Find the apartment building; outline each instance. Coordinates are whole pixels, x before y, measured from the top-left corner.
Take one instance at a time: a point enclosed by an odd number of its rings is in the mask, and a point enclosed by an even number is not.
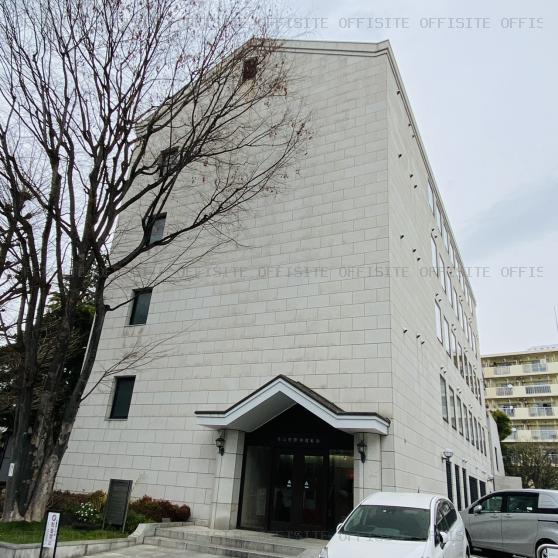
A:
[[[486,414],[481,378],[475,299],[389,43],[372,44],[284,41],[281,51],[298,75],[292,90],[312,112],[313,138],[298,172],[285,192],[258,201],[255,210],[241,217],[238,248],[219,255],[219,269],[243,272],[194,275],[184,284],[162,284],[147,292],[129,279],[135,302],[112,313],[106,321],[91,384],[129,347],[174,332],[173,353],[150,363],[149,368],[117,375],[107,389],[98,389],[82,404],[57,481],[58,488],[76,491],[106,489],[110,478],[132,479],[134,498],[144,494],[189,504],[195,521],[212,527],[327,533],[366,495],[377,490],[420,491],[448,494],[460,509],[494,487],[494,477],[503,473],[494,421]],[[157,228],[181,219],[183,200],[172,199]]]
[[[486,389],[486,402],[490,409],[500,409],[510,417],[512,424],[512,433],[504,442],[535,442],[556,445],[556,460],[558,464],[558,345],[532,347],[525,351],[500,354],[486,355],[482,357],[482,363]]]

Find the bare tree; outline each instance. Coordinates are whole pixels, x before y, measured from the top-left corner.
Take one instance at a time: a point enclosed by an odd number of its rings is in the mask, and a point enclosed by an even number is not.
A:
[[[181,271],[232,240],[230,225],[251,201],[280,187],[307,137],[304,116],[289,91],[290,71],[277,42],[271,39],[264,10],[253,0],[224,0],[207,3],[183,0],[0,0],[0,92],[5,106],[0,111],[0,289],[2,343],[17,350],[19,358],[14,360],[15,402],[13,476],[9,478],[3,517],[5,521],[42,519],[94,363],[105,315],[116,307],[105,294],[108,285],[134,277],[148,287],[176,279]],[[61,407],[59,396],[63,386],[66,354],[92,266],[97,269],[93,290],[95,317],[81,371]],[[44,315],[53,292],[58,292],[60,308],[55,340],[46,363],[41,350]],[[152,236],[154,221],[180,199],[183,216],[154,240]]]

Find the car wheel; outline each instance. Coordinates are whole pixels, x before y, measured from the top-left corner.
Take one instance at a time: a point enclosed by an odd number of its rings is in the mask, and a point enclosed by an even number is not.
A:
[[[537,558],[539,558],[538,553],[539,548],[543,545],[548,544],[556,544],[552,541],[548,540],[543,540],[538,543],[536,547],[536,554]],[[548,554],[548,553],[546,549],[542,551],[540,558],[547,558]]]

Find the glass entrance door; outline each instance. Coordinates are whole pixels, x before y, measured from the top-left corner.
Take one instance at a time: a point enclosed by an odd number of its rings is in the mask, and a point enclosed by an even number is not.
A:
[[[298,532],[307,536],[309,532],[316,533],[326,531],[326,504],[327,492],[326,457],[324,453],[310,455],[301,450],[289,452],[282,450],[277,450],[274,462],[272,480],[270,526],[271,530],[282,532]]]
[[[294,454],[290,453],[278,452],[274,461],[271,496],[272,498],[270,523],[273,530],[284,531],[288,531],[292,522],[293,492],[293,488],[296,484],[294,478]]]

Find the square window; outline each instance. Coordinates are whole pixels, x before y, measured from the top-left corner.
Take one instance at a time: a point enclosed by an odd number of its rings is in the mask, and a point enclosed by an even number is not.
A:
[[[129,325],[138,325],[145,324],[147,320],[152,292],[152,289],[146,289],[134,291],[134,296],[132,310]]]
[[[249,58],[243,61],[242,76],[242,82],[256,78],[257,70],[257,65],[258,63],[257,58]]]
[[[135,382],[135,377],[116,377],[114,395],[111,408],[110,417],[112,419],[127,419],[131,402],[133,390]]]
[[[159,214],[153,218],[150,229],[149,244],[152,244],[161,240],[164,236],[164,231],[166,220],[166,214]]]

